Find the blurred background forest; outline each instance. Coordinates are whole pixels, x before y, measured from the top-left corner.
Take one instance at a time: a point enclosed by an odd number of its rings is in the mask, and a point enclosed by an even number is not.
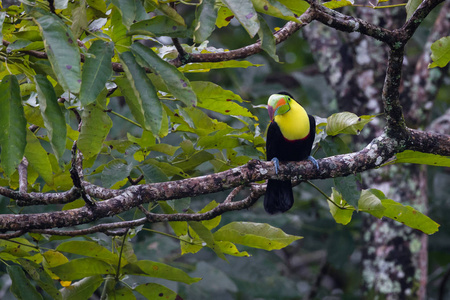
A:
[[[363,287],[363,260],[366,244],[364,236],[371,224],[377,221],[375,217],[355,214],[350,224],[344,226],[336,223],[330,214],[327,202],[316,190],[304,183],[294,188],[295,203],[293,209],[281,215],[266,215],[261,200],[248,210],[224,214],[222,218],[223,225],[232,221],[246,221],[267,223],[281,228],[287,233],[305,237],[282,250],[269,252],[254,249],[248,250],[251,258],[227,257],[228,262],[219,258],[210,250],[201,250],[198,254],[179,255],[179,240],[165,237],[157,233],[141,232],[133,240],[136,256],[157,260],[190,270],[189,275],[203,277],[202,281],[189,286],[167,281],[162,283],[189,299],[361,299],[366,291]],[[381,114],[357,136],[344,136],[345,148],[355,152],[383,126],[382,110],[379,105],[387,58],[386,49],[360,34],[339,33],[332,29],[323,29],[321,24],[315,21],[276,47],[280,62],[276,62],[264,52],[248,58],[252,63],[263,65],[258,67],[213,70],[203,73],[185,74],[191,81],[200,80],[211,81],[238,94],[248,102],[243,104],[258,117],[261,130],[265,130],[269,121],[266,109],[256,106],[265,104],[269,95],[279,91],[289,91],[312,115],[323,118],[340,111],[349,111],[359,114]],[[449,168],[417,167],[412,170],[396,166],[399,177],[392,177],[393,187],[383,191],[390,197],[411,205],[415,201],[400,190],[400,180],[406,181],[413,190],[419,188],[409,176],[418,170],[426,175],[426,195],[428,199],[428,212],[421,210],[441,225],[438,232],[428,237],[428,272],[427,299],[448,299],[450,295],[450,201],[450,172]],[[412,73],[423,52],[441,8],[437,7],[427,18],[408,45],[404,68],[405,78]],[[208,43],[216,48],[236,49],[254,42],[234,18],[229,26],[215,30]],[[427,118],[418,122],[416,127],[425,129],[438,117],[450,109],[450,79],[448,69],[444,69],[444,75],[435,99],[428,104]],[[370,8],[346,8],[343,12],[363,19],[371,18],[392,29],[405,20],[404,7],[374,10]],[[122,137],[136,129],[121,119],[112,117],[114,125],[109,136]],[[191,205],[199,209],[214,199],[221,201],[228,193],[218,194],[192,199]],[[195,6],[179,6],[179,13],[184,16],[188,25],[194,20]],[[371,188],[372,178],[380,176],[380,171],[375,170],[363,175],[361,181],[362,188]],[[110,107],[128,117],[133,115],[125,110],[123,99],[112,100]],[[333,179],[314,181],[328,195],[331,191]],[[284,21],[266,16],[266,20],[271,28],[283,27]],[[211,114],[232,126],[241,126],[234,118]],[[410,85],[404,85],[404,103],[408,104],[408,90],[414,90],[416,82],[410,81]],[[160,231],[170,230],[166,224],[155,224],[148,228]],[[202,164],[204,174],[214,172],[211,164]],[[319,159],[328,155],[320,148],[314,156]],[[171,45],[171,39],[159,38],[160,42]],[[332,69],[337,60],[342,72]],[[192,44],[191,40],[180,39],[182,44]],[[450,15],[449,4],[444,3],[445,8]],[[7,295],[7,290],[1,289],[0,295]],[[5,6],[14,1],[2,1]],[[374,72],[369,77],[366,70]],[[354,74],[347,76],[352,69]],[[106,238],[99,234],[98,239]]]

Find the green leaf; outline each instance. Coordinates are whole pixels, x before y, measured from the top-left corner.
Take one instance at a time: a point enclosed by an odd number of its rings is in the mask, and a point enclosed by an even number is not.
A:
[[[357,186],[357,177],[354,175],[348,175],[350,176],[343,177],[339,177],[333,178],[334,184],[335,182],[335,187],[341,194],[347,203],[355,207],[357,206],[358,201],[360,198],[360,191],[358,187]]]
[[[234,17],[234,15],[232,11],[227,7],[223,6],[220,6],[218,12],[217,11],[217,16],[216,23],[215,23],[218,28],[226,27]]]
[[[258,32],[258,35],[261,41],[261,48],[270,56],[277,62],[279,62],[279,59],[276,53],[276,41],[274,35],[273,35],[271,30],[265,21],[261,16],[258,17],[260,24],[260,28]]]
[[[408,0],[408,1],[405,7],[407,15],[406,20],[409,20],[413,14],[419,6],[423,1],[421,0]]]
[[[81,77],[81,71],[80,54],[76,38],[74,38],[71,31],[61,19],[57,15],[50,13],[35,19],[35,21],[39,26],[43,40],[44,40],[45,49],[59,84],[66,90],[68,90],[73,93],[78,93],[80,89]]]
[[[215,28],[215,24],[217,17],[218,13],[218,9],[215,8],[215,0],[203,0],[200,6],[197,7],[196,14],[196,18],[195,23],[196,21],[193,38],[195,43],[201,43],[208,39],[211,34]]]
[[[77,144],[78,147],[83,154],[85,159],[91,158],[99,153],[103,145],[103,143],[110,130],[112,127],[112,122],[110,118],[103,108],[96,104],[89,104],[84,110],[81,117],[82,119],[82,125],[81,130]]]
[[[77,282],[72,284],[68,287],[62,289],[61,291],[64,300],[73,300],[86,299],[90,299],[94,293],[98,288],[104,281],[103,277],[100,275],[96,275],[94,276],[86,277]]]
[[[125,52],[129,50],[129,46],[131,46],[132,40],[131,36],[127,36],[127,28],[122,22],[122,18],[119,10],[113,5],[111,15],[111,23],[112,27],[111,34],[111,38],[118,52]]]
[[[110,251],[106,248],[93,241],[68,241],[59,245],[56,249],[57,251],[81,255],[98,259],[111,264],[117,264],[118,260],[118,255]]]
[[[197,234],[199,238],[205,242],[207,246],[213,250],[217,255],[220,259],[226,260],[225,256],[221,250],[220,246],[219,246],[215,243],[215,239],[214,236],[208,228],[201,222],[190,221],[188,223],[191,229]],[[191,234],[195,238],[196,238],[194,234],[192,232]]]
[[[407,226],[412,228],[417,229],[427,234],[432,234],[438,231],[439,224],[434,221],[427,216],[416,210],[410,206],[405,206],[393,200],[389,199],[381,199],[382,205],[385,207],[384,216],[392,219],[402,223]]]
[[[75,259],[63,264],[59,265],[55,267],[51,267],[50,270],[53,272],[63,280],[68,281],[76,280],[91,276],[98,275],[114,275],[116,271],[114,267],[108,263],[95,258],[88,257],[84,258]]]
[[[350,134],[359,134],[365,125],[372,120],[376,116],[364,115],[359,117],[353,113],[347,112],[343,112],[334,114],[327,118],[327,123],[326,130],[327,134],[333,136],[341,133]]]
[[[132,289],[128,286],[122,284],[122,285],[117,286],[116,284],[112,290],[107,292],[108,296],[107,300],[108,299],[121,300],[135,300],[136,298],[133,293],[133,289]],[[146,298],[149,299],[153,299],[151,298]]]
[[[194,63],[190,63],[182,66],[177,69],[183,72],[208,72],[213,69],[234,68],[242,68],[255,67],[264,66],[261,64],[254,64],[248,61],[228,60],[230,61],[216,62]],[[194,82],[190,83],[193,84]]]
[[[214,242],[219,246],[221,251],[225,254],[226,254],[238,257],[249,257],[250,255],[245,251],[240,252],[234,244],[228,241],[218,241]]]
[[[144,69],[139,66],[131,52],[126,52],[119,55],[129,84],[124,84],[123,80],[117,82],[135,118],[146,130],[152,131],[154,135],[158,135],[162,121],[162,106],[155,89],[149,78],[147,76]],[[128,88],[131,86],[130,90],[134,92],[134,97],[130,91],[124,91],[124,88]]]
[[[254,6],[256,11],[262,13],[278,18],[296,22],[300,22],[300,21],[296,19],[293,12],[280,2],[273,0],[252,0],[252,2]]]
[[[52,84],[50,82],[45,76],[39,74],[35,76],[36,88],[38,94],[39,106],[44,123],[48,133],[49,140],[57,160],[61,161],[63,155],[65,150],[67,132],[66,129],[66,125],[64,116],[60,106],[58,103],[57,97]]]
[[[21,99],[19,83],[16,77],[12,75],[7,75],[2,80],[0,84],[0,140],[1,152],[0,161],[6,175],[11,176],[21,161],[23,157],[26,145],[27,123],[25,117]]]
[[[450,36],[446,36],[438,40],[431,45],[431,57],[433,61],[433,62],[429,64],[428,68],[433,68],[437,66],[442,68],[444,67],[449,63],[450,59]]]
[[[140,56],[151,70],[155,73],[159,75],[169,90],[170,93],[188,106],[196,106],[197,102],[197,98],[188,79],[179,71],[173,66],[159,57],[153,50],[140,43],[134,43],[131,47],[134,54]]]
[[[306,1],[300,0],[279,0],[279,2],[288,8],[294,13],[298,16],[302,15],[310,6]]]
[[[450,167],[450,157],[427,153],[424,153],[416,151],[408,150],[404,150],[406,151],[396,154],[395,159],[385,164],[404,163],[408,163],[428,165],[446,167]]]
[[[26,135],[27,143],[24,155],[27,159],[30,165],[45,181],[49,186],[53,186],[53,177],[52,166],[49,157],[48,153],[42,146],[40,142],[36,136],[29,130],[27,130],[27,137]]]
[[[384,216],[385,207],[383,205],[380,199],[374,194],[373,194],[371,190],[362,190],[361,192],[361,196],[358,202],[358,210],[361,211],[367,212],[380,219]]]
[[[242,98],[238,95],[215,84],[211,82],[201,81],[195,81],[191,83],[192,87],[198,98],[198,107],[204,108],[213,111],[226,115],[233,115],[238,116],[249,117],[253,118],[257,120],[257,117],[252,114],[248,109],[238,104],[233,101],[243,102]]]
[[[287,234],[280,229],[272,226],[268,224],[248,222],[232,222],[222,227],[213,234],[216,241],[229,241],[235,244],[239,244],[255,248],[258,248],[266,250],[276,250],[284,248],[293,242],[302,238],[302,237]]]
[[[112,68],[111,59],[114,54],[114,47],[113,43],[103,42],[105,41],[97,40],[90,46],[89,53],[86,57],[82,72],[82,80],[79,99],[84,107],[94,102],[104,88],[106,83],[112,75]]]
[[[17,299],[42,299],[44,298],[40,295],[27,277],[21,266],[17,265],[6,265],[6,269],[11,280],[11,291]]]
[[[185,172],[187,172],[195,168],[201,164],[210,160],[214,159],[214,156],[210,153],[206,151],[199,151],[201,152],[197,152],[188,158],[173,163],[173,166],[179,168]]]
[[[153,37],[166,36],[182,38],[187,38],[191,36],[191,32],[187,28],[186,26],[182,25],[175,21],[171,18],[163,15],[159,15],[150,19],[137,22],[131,25],[129,30],[127,34],[130,36],[133,35],[145,35]]]
[[[162,263],[145,260],[141,260],[135,263],[128,264],[122,268],[123,274],[134,275],[140,275],[158,278],[190,284],[197,282],[202,278],[195,278],[191,277],[185,272],[180,269]]]
[[[53,279],[51,277],[43,267],[36,263],[27,259],[23,259],[19,258],[18,261],[22,267],[23,267],[33,280],[37,282],[38,285],[52,297],[52,299],[62,299],[61,292],[55,287]]]
[[[352,0],[334,0],[332,1],[326,2],[322,4],[324,6],[331,9],[335,9],[347,6],[350,6],[354,4],[354,1]]]
[[[168,288],[156,283],[145,283],[147,284],[142,284],[135,287],[134,290],[138,292],[143,295],[146,299],[159,299],[176,300],[180,300],[181,298],[173,291],[169,289]]]
[[[128,29],[133,24],[136,19],[138,19],[137,15],[139,12],[139,10],[144,10],[144,8],[139,0],[113,0],[112,2],[118,9],[122,16],[122,22]]]
[[[102,185],[109,188],[116,184],[118,182],[126,178],[130,173],[132,166],[128,165],[126,161],[122,159],[114,159],[106,164],[105,168],[102,171],[102,176],[101,174],[102,181]]]
[[[252,4],[251,0],[243,0],[239,1],[229,0],[221,0],[234,14],[237,19],[246,30],[252,39],[256,35],[259,30],[260,25],[258,19],[257,14]]]
[[[79,38],[85,29],[87,29],[89,24],[88,23],[87,11],[86,4],[85,0],[81,0],[76,7],[73,8],[72,13],[72,21],[71,30],[75,38]],[[67,0],[66,2],[66,7],[67,5]]]
[[[334,204],[329,201],[328,202],[331,214],[337,223],[345,225],[349,223],[351,220],[353,214],[354,208],[350,207],[347,203],[342,197],[340,193],[333,187],[332,189],[332,193],[330,198],[338,205],[341,207],[346,207],[346,209],[342,209],[338,207]]]

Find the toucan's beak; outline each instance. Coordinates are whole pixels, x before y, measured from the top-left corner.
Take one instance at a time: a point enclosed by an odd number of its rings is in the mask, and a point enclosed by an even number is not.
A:
[[[273,121],[275,111],[273,107],[270,105],[268,105],[268,112],[270,120]]]

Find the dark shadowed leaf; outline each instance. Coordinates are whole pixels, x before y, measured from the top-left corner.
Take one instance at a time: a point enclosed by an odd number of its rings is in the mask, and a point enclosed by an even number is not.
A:
[[[152,36],[166,36],[184,38],[190,37],[191,33],[186,26],[181,25],[169,17],[163,15],[159,15],[152,18],[148,20],[145,20],[132,24],[129,31],[128,30],[128,35],[134,35],[138,34]]]
[[[250,37],[254,37],[258,31],[260,26],[256,12],[251,1],[249,0],[234,1],[232,0],[223,0],[222,2],[231,10],[237,19],[246,30],[249,33]]]
[[[142,284],[137,286],[134,290],[138,292],[142,295],[148,299],[157,299],[178,300],[182,300],[182,298],[178,296],[175,292],[159,284],[153,283],[145,283],[147,284]]]
[[[97,289],[104,281],[103,277],[100,275],[95,275],[88,277],[84,278],[81,280],[74,283],[67,287],[62,289],[61,292],[64,300],[70,300],[89,299]]]
[[[36,288],[32,285],[30,281],[27,277],[21,266],[17,265],[7,265],[6,269],[11,279],[11,291],[17,299],[43,299],[41,295],[37,292]]]
[[[201,4],[197,9],[196,14],[196,22],[197,22],[195,26],[193,40],[197,43],[201,43],[208,39],[211,34],[215,28],[215,25],[217,17],[217,8],[215,8],[215,0],[203,0]]]

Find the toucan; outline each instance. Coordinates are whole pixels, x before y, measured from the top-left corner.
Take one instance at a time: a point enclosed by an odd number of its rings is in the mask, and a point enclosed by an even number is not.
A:
[[[305,110],[299,103],[295,101],[291,95],[285,92],[280,92],[270,96],[268,100],[268,113],[271,121],[267,129],[266,150],[267,160],[274,162],[276,172],[278,172],[279,165],[278,161],[299,161],[309,159],[318,169],[318,164],[310,155],[315,137],[315,131],[316,125],[314,117],[308,114]],[[267,185],[264,201],[264,209],[270,214],[288,211],[293,205],[294,201],[291,180],[279,180],[269,179]]]

